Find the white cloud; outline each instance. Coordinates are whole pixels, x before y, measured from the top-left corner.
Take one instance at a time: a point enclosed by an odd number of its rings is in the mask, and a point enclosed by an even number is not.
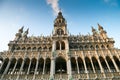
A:
[[[59,2],[58,4],[59,0],[46,0],[48,5],[50,5],[52,8],[55,16],[57,13],[58,13],[60,8],[59,7]]]
[[[117,0],[103,0],[104,2],[112,6],[118,6]]]

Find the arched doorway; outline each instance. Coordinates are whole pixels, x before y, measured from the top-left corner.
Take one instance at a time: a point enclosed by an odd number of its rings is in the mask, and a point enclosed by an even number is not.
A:
[[[67,71],[66,64],[66,60],[62,57],[57,57],[55,63],[55,73],[57,74],[66,73]],[[59,65],[59,66],[58,67],[58,65]]]

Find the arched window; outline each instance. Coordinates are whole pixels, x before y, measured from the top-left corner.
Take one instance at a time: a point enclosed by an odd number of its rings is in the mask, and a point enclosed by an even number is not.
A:
[[[103,45],[102,44],[101,49],[105,49],[105,46]]]
[[[61,45],[61,49],[64,50],[65,50],[65,44],[62,40]]]
[[[41,51],[43,49],[40,47],[39,46],[38,51]]]
[[[96,47],[97,51],[99,48],[99,46],[97,44]]]
[[[27,50],[31,50],[31,47],[28,47]]]
[[[83,46],[78,47],[81,49],[79,50],[83,50]]]
[[[60,44],[58,40],[56,43],[56,50],[60,50]]]
[[[24,48],[23,46],[22,50],[26,50],[25,46]]]
[[[36,50],[36,47],[33,47],[32,50]]]
[[[92,44],[90,47],[91,50],[94,50],[94,48]]]
[[[65,32],[61,29],[57,29],[57,34],[59,35],[63,35],[64,33]]]

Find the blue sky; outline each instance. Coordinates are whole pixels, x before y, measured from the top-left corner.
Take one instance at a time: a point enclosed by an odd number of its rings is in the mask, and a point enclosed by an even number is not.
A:
[[[98,28],[97,23],[98,23],[104,27],[104,28],[107,32],[108,36],[114,38],[115,42],[116,40],[115,47],[120,48],[119,43],[120,45],[120,26],[119,28],[120,24],[120,0],[0,0],[0,51],[3,51],[8,49],[8,43],[15,38],[15,34],[19,31],[17,30],[23,26],[25,31],[28,27],[29,29],[29,36],[33,36],[32,35],[36,36],[45,35],[49,35],[52,33],[53,27],[53,23],[56,16],[56,12],[54,11],[58,11],[58,8],[61,8],[63,15],[67,21],[67,26],[70,33],[76,35],[80,33],[85,35],[89,33],[92,34],[91,31],[91,26],[92,26],[97,29]]]

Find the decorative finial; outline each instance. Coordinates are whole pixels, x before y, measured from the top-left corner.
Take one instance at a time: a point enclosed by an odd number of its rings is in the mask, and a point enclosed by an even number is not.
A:
[[[24,26],[22,26],[19,30],[20,33],[23,33],[23,30]]]
[[[103,29],[103,28],[98,22],[98,28],[99,30]]]
[[[96,31],[93,26],[91,26],[92,30],[92,32]]]

